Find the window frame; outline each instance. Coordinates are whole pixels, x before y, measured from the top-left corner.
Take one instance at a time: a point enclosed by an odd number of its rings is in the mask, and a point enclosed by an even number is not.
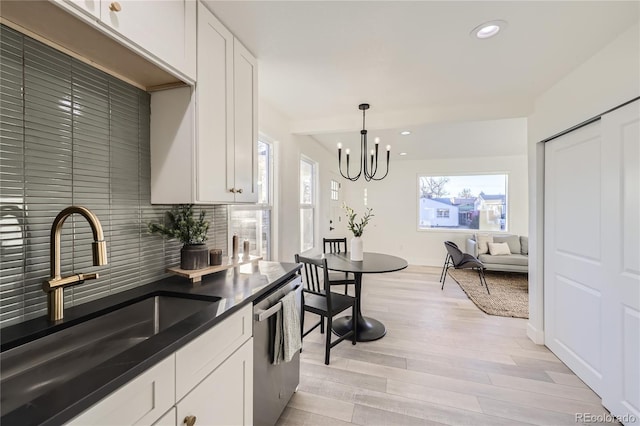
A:
[[[311,201],[309,204],[303,204],[301,192],[298,193],[299,205],[299,245],[300,253],[307,253],[311,251],[316,247],[317,241],[317,230],[316,232],[318,217],[317,213],[318,187],[318,170],[319,166],[318,162],[303,154],[300,155],[298,174],[298,190],[301,190],[302,180],[302,163],[304,162],[312,166]],[[302,216],[303,210],[310,210],[312,213],[312,246],[308,248],[303,247]]]
[[[497,170],[493,171],[471,172],[435,173],[420,173],[416,174],[416,220],[415,218],[416,230],[419,232],[433,232],[466,233],[464,234],[479,232],[504,233],[509,233],[511,217],[511,212],[509,192],[510,188],[509,183],[509,172],[502,170]],[[487,229],[461,228],[435,227],[432,228],[420,226],[421,194],[420,179],[426,177],[454,177],[477,176],[498,176],[496,175],[504,176],[505,184],[505,197],[504,208],[506,215],[502,229],[495,230]]]
[[[267,188],[267,201],[260,203],[259,201],[254,204],[237,204],[228,206],[227,223],[228,235],[232,235],[233,231],[232,226],[232,213],[241,211],[245,212],[250,211],[256,212],[263,211],[268,211],[270,216],[270,222],[269,231],[267,236],[268,242],[266,252],[266,256],[262,254],[263,260],[269,260],[273,259],[274,251],[274,242],[273,238],[274,234],[274,203],[275,175],[274,170],[275,158],[275,144],[266,137],[260,136],[256,142],[256,146],[260,143],[266,144],[269,148],[269,152],[267,166],[268,183]],[[258,242],[258,232],[256,232],[256,245],[261,244],[261,238]],[[230,244],[231,238],[228,238]],[[229,251],[231,249],[229,244]]]

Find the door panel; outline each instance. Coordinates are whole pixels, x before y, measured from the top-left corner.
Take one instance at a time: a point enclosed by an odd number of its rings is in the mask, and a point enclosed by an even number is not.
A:
[[[602,262],[602,217],[604,208],[601,197],[602,187],[602,154],[601,123],[598,121],[545,144],[545,323],[546,341],[549,348],[597,392],[601,393],[602,371],[601,353],[602,341],[601,318],[602,304],[602,292],[606,272]]]
[[[608,269],[607,289],[604,293],[604,307],[603,328],[608,332],[604,335],[603,368],[605,388],[603,395],[603,403],[614,415],[621,416],[622,423],[633,424],[630,415],[640,420],[640,194],[640,100],[603,116],[603,135],[608,142],[604,160],[612,166],[606,175],[604,183],[609,190],[605,192],[606,202],[609,207],[608,220],[604,222],[606,239],[605,243]]]
[[[601,116],[600,120],[545,144],[545,218],[544,265],[545,339],[550,349],[602,397],[603,404],[622,424],[636,424],[640,416],[640,100]]]

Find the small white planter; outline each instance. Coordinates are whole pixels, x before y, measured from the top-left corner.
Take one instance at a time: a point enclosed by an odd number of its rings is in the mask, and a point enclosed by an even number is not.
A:
[[[353,237],[350,242],[350,259],[353,261],[363,261],[363,241],[361,237]]]

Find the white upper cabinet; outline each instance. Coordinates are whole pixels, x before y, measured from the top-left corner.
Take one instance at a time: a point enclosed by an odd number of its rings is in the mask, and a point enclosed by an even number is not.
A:
[[[201,202],[235,202],[235,193],[229,190],[234,187],[234,129],[233,124],[234,110],[233,75],[234,71],[233,36],[213,15],[201,2],[198,11],[198,38],[197,68],[199,79],[196,92],[197,118],[197,132],[196,154],[197,162],[196,199]]]
[[[97,0],[51,0],[66,10],[147,59],[187,81],[196,82],[196,22],[197,4],[195,0],[166,0],[162,1],[146,0],[121,0],[117,1]]]
[[[234,133],[235,141],[234,150],[235,158],[234,165],[235,169],[234,184],[236,191],[236,201],[247,202],[257,202],[258,196],[256,183],[257,171],[257,141],[258,137],[257,120],[257,61],[235,38],[234,43]]]
[[[124,37],[156,56],[190,77],[195,77],[195,54],[196,38],[195,34],[196,12],[196,2],[192,0],[147,1],[133,0],[107,1],[102,0],[100,4],[100,10],[101,22],[114,30]]]
[[[151,203],[197,203],[201,204],[254,203],[258,201],[257,182],[257,61],[202,3],[198,4],[197,61],[197,83],[195,92],[182,88],[153,93],[151,99]]]
[[[198,83],[196,91],[197,123],[196,159],[197,163],[197,202],[205,203],[216,202],[257,202],[258,194],[255,180],[257,175],[257,61],[249,52],[215,17],[201,2],[198,11]]]

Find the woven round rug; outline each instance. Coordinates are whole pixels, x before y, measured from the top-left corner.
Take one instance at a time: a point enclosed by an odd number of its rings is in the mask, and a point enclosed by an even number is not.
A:
[[[474,304],[487,314],[499,316],[525,318],[529,318],[528,305],[528,275],[521,273],[512,273],[485,271],[485,277],[491,294],[487,294],[486,287],[480,285],[480,280],[477,272],[472,270],[462,270],[450,269],[449,274],[460,286]]]

